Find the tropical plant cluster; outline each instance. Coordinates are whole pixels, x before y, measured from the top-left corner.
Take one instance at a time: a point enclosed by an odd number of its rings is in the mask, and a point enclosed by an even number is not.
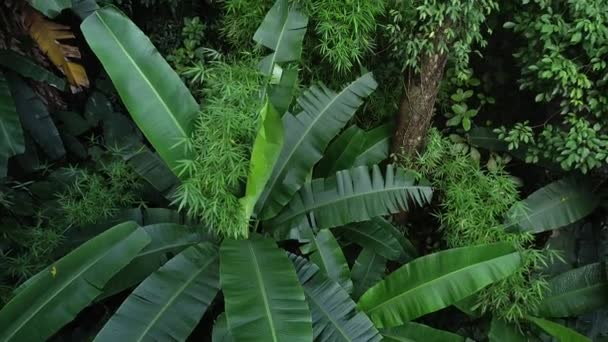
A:
[[[605,55],[608,50],[608,4],[598,0],[445,1],[423,0],[233,0],[211,1],[159,0],[21,0],[0,4],[0,341],[502,341],[608,341],[608,222],[606,215]]]

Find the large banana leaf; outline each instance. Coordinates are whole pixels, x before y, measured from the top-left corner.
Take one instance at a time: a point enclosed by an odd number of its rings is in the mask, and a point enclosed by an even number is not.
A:
[[[494,317],[492,320],[490,330],[488,336],[490,342],[526,342],[530,340],[521,333],[516,325],[508,323],[505,321]]]
[[[594,192],[592,187],[589,183],[573,178],[567,178],[552,183],[538,190],[522,201],[514,205],[507,214],[505,223],[508,230],[516,230],[537,233],[562,227],[575,222],[590,214],[599,205],[599,198]]]
[[[54,18],[60,14],[65,8],[70,8],[72,4],[72,0],[28,0],[31,6],[39,11],[49,18]]]
[[[300,59],[302,48],[302,43],[306,30],[308,22],[308,18],[291,6],[287,0],[277,0],[265,17],[262,23],[255,33],[253,38],[256,42],[275,51],[261,61],[261,69],[262,73],[269,76],[273,74],[276,63],[295,61]]]
[[[224,295],[226,315],[230,332],[236,341],[278,341],[295,342],[312,340],[312,321],[303,291],[299,284],[295,271],[285,252],[278,248],[273,240],[252,235],[250,240],[225,240],[220,247],[220,273],[221,285]]]
[[[21,126],[13,98],[4,75],[0,71],[0,159],[0,178],[2,178],[6,175],[8,160],[12,156],[23,153],[25,150],[25,142]]]
[[[319,342],[332,341],[380,341],[381,337],[378,331],[364,313],[357,312],[356,305],[342,287],[325,276],[317,266],[301,257],[291,254],[290,257],[295,266],[299,280],[302,285],[312,312],[314,340]]]
[[[365,292],[374,285],[382,280],[385,272],[387,259],[377,254],[372,249],[364,248],[360,253],[356,259],[351,272],[351,276],[354,288],[352,296],[357,301],[361,296]]]
[[[44,270],[27,286],[22,289],[0,312],[0,341],[44,341],[69,322],[101,293],[104,285],[123,267],[127,265],[150,241],[148,235],[136,224],[131,222],[121,224],[110,229],[85,243]]]
[[[149,341],[185,341],[199,321],[219,290],[219,256],[217,247],[207,242],[190,247],[172,259],[141,283],[125,301],[97,335],[94,341],[128,341],[132,342]]]
[[[311,224],[319,228],[332,228],[355,222],[366,221],[378,216],[400,212],[410,208],[411,203],[420,206],[430,202],[432,195],[431,187],[417,185],[413,174],[407,173],[399,167],[389,165],[384,176],[378,166],[373,166],[371,172],[369,167],[363,166],[338,172],[335,177],[324,179],[317,179],[305,185],[278,216],[268,222],[269,228],[283,230],[295,226],[299,226],[310,220]]]
[[[383,341],[390,342],[464,342],[465,338],[459,335],[449,332],[437,329],[421,324],[413,322],[408,322],[401,326],[380,330],[384,338]],[[512,341],[504,341],[508,342]]]
[[[258,212],[262,212],[263,218],[268,219],[276,215],[302,186],[312,168],[321,158],[326,147],[333,138],[353,116],[357,109],[363,102],[362,98],[366,97],[374,91],[377,85],[371,73],[362,76],[338,93],[332,91],[322,85],[310,87],[297,101],[304,110],[296,116],[286,113],[282,118],[285,136],[285,142],[277,163],[274,168],[268,183],[257,204]]]
[[[323,157],[316,166],[314,175],[317,177],[325,177],[333,175],[338,171],[353,168],[354,166],[354,162],[359,155],[360,151],[365,143],[365,132],[356,125],[352,125],[339,135],[328,147],[325,152]]]
[[[538,309],[539,315],[543,317],[564,317],[577,316],[594,310],[600,308],[608,306],[608,283],[605,266],[601,263],[594,263],[562,273],[549,281],[549,289]]]
[[[340,246],[330,230],[326,229],[321,230],[315,236],[309,228],[308,230],[309,234],[304,235],[310,242],[300,247],[302,253],[309,254],[310,260],[318,266],[324,274],[344,288],[350,294],[353,289],[353,284],[350,276],[350,272],[348,264]]]
[[[488,245],[483,245],[452,249],[428,255],[412,261],[398,269],[366,292],[358,302],[358,307],[368,314],[377,327],[394,327],[429,313],[445,308],[474,293],[492,283],[503,279],[513,273],[520,267],[521,259],[520,255],[508,242]]]
[[[148,147],[142,145],[139,149],[131,153],[123,155],[123,158],[136,173],[153,187],[167,199],[172,199],[172,196],[179,183],[179,180],[176,176],[159,157],[156,153],[152,152]]]
[[[528,320],[533,323],[544,331],[548,334],[556,338],[557,341],[562,342],[591,342],[591,340],[575,331],[568,328],[564,326],[554,322],[540,318],[532,317],[527,317],[527,321]]]
[[[61,158],[67,153],[55,124],[51,117],[47,107],[36,93],[30,88],[26,82],[17,75],[13,73],[7,73],[6,77],[15,102],[17,112],[22,126],[42,149],[51,160],[56,160]]]
[[[352,224],[339,228],[339,231],[344,234],[345,238],[356,243],[361,246],[369,249],[389,260],[397,260],[403,254],[403,249],[396,237],[391,234],[391,230],[394,229],[391,223],[380,217],[376,217],[368,221]]]
[[[177,224],[169,223],[161,223],[147,226],[143,228],[150,237],[151,241],[130,263],[119,272],[105,285],[103,294],[97,300],[113,295],[133,286],[145,279],[165,263],[171,256],[179,253],[184,249],[200,242],[204,238],[198,233],[194,232],[191,228]]]
[[[110,6],[97,11],[85,19],[81,26],[86,40],[101,62],[114,84],[119,94],[134,120],[147,138],[174,173],[179,174],[178,165],[180,160],[189,159],[189,153],[184,146],[177,146],[186,141],[190,136],[194,120],[198,111],[198,105],[179,77],[162,57],[142,31],[123,14]]]
[[[386,124],[375,128],[365,133],[365,142],[352,166],[371,165],[377,164],[385,160],[389,157],[390,145],[390,141],[393,132],[390,124]]]
[[[283,129],[281,120],[279,115],[267,98],[260,114],[261,125],[254,143],[251,157],[249,174],[247,181],[245,197],[240,200],[244,208],[245,215],[244,219],[248,221],[253,213],[255,205],[265,186],[280,153],[283,142]],[[239,235],[246,237],[249,230],[246,230]]]
[[[18,73],[22,76],[42,82],[45,82],[54,87],[60,90],[64,90],[66,86],[66,83],[64,79],[57,76],[55,74],[22,55],[11,50],[0,50],[0,65],[1,65]]]
[[[212,342],[233,342],[234,340],[231,335],[227,325],[227,321],[225,313],[219,315],[214,324],[212,332]]]

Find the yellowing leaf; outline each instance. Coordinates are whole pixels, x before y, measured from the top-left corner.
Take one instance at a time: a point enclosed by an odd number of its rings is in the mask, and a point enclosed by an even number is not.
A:
[[[79,59],[81,55],[77,47],[60,43],[61,40],[76,38],[69,27],[46,20],[43,16],[34,10],[28,8],[25,11],[25,25],[30,35],[50,60],[67,78],[73,92],[89,86],[89,81],[83,66],[69,59]]]

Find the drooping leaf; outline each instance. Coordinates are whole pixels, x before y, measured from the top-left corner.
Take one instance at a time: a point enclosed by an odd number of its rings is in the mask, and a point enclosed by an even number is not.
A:
[[[8,159],[13,156],[25,152],[25,143],[22,129],[17,110],[6,79],[0,71],[0,159],[0,179],[6,175]]]
[[[150,241],[148,235],[134,223],[124,223],[110,229],[84,244],[56,262],[36,276],[34,281],[20,291],[0,312],[0,341],[44,341],[69,322],[101,293],[103,287],[118,271],[132,260]]]
[[[408,263],[397,270],[363,294],[358,303],[358,307],[368,314],[377,327],[394,327],[424,315],[444,308],[478,291],[491,283],[498,281],[508,276],[517,270],[521,262],[521,257],[509,243],[497,243],[499,244],[483,245],[453,249],[439,252],[422,257]]]
[[[392,136],[392,128],[389,124],[385,124],[364,133],[365,141],[360,151],[352,166],[353,167],[357,166],[378,164],[389,157],[390,145],[390,140]]]
[[[354,162],[359,155],[360,151],[365,143],[364,131],[355,125],[352,125],[338,136],[328,147],[325,152],[323,157],[319,162],[315,168],[315,177],[325,177],[333,175],[338,171],[353,168],[354,166]]]
[[[258,212],[262,212],[263,218],[268,219],[274,216],[290,201],[293,196],[302,186],[315,163],[320,160],[325,149],[332,139],[352,117],[362,102],[362,98],[366,97],[374,91],[377,85],[370,72],[355,81],[338,93],[332,91],[322,85],[312,87],[303,94],[298,101],[303,110],[297,117],[287,112],[282,118],[284,130],[285,141],[280,155],[266,187],[257,204]]]
[[[25,25],[30,35],[49,59],[66,77],[74,92],[78,91],[89,86],[89,81],[85,70],[82,65],[73,61],[79,59],[81,55],[77,47],[60,43],[63,40],[76,38],[68,26],[61,25],[47,20],[35,11],[30,9],[25,11]],[[59,0],[69,4],[70,0]],[[48,1],[40,0],[40,3],[45,3]]]
[[[379,255],[373,250],[365,247],[360,253],[356,259],[351,272],[351,277],[353,282],[354,288],[352,295],[353,300],[358,300],[361,296],[365,292],[374,285],[381,281],[384,276],[387,260],[383,257]]]
[[[47,83],[52,86],[60,90],[64,90],[66,85],[65,80],[57,76],[48,70],[40,66],[33,61],[11,50],[0,50],[0,65],[1,65],[16,72],[22,76],[38,81]]]
[[[381,337],[378,331],[364,313],[357,312],[356,305],[342,287],[324,275],[322,271],[314,264],[301,257],[291,254],[290,259],[294,263],[299,280],[302,285],[312,312],[314,340],[322,342],[327,341],[380,341]]]
[[[50,18],[54,18],[60,14],[64,9],[71,7],[71,0],[28,0],[31,6],[42,13],[46,16]]]
[[[212,342],[233,342],[234,340],[231,335],[227,325],[227,321],[225,313],[219,315],[214,324],[212,334]]]
[[[142,227],[150,237],[151,241],[144,249],[140,251],[134,259],[111,279],[104,287],[104,292],[97,300],[113,295],[137,284],[145,279],[170,259],[171,255],[176,255],[184,249],[198,243],[204,238],[200,234],[195,232],[192,228],[173,223],[160,223]]]
[[[465,338],[459,335],[449,332],[437,329],[421,324],[413,322],[407,322],[401,326],[380,330],[384,338],[383,341],[390,342],[409,342],[413,341],[420,342],[464,342]]]
[[[23,127],[51,160],[56,160],[62,158],[66,153],[65,148],[61,139],[58,131],[50,115],[46,106],[42,101],[26,83],[18,76],[9,72],[6,76],[12,93],[20,120]]]
[[[314,227],[323,228],[332,228],[355,222],[366,221],[378,216],[404,211],[409,209],[412,204],[420,206],[430,202],[432,195],[431,187],[417,185],[413,174],[407,173],[399,167],[389,165],[384,176],[378,166],[369,167],[363,166],[338,172],[335,177],[314,180],[310,183],[306,183],[302,189],[295,195],[287,207],[276,217],[268,222],[269,227],[279,231],[294,226],[299,226],[308,222]]]
[[[302,43],[306,30],[308,22],[308,18],[297,10],[294,6],[290,6],[288,0],[277,0],[265,17],[262,23],[255,33],[253,38],[256,42],[269,48],[274,52],[263,59],[260,65],[262,73],[269,76],[272,75],[276,63],[295,61],[299,60],[302,52]]]
[[[123,14],[110,6],[97,11],[85,19],[81,26],[86,40],[99,59],[112,80],[119,94],[134,120],[147,138],[174,173],[178,174],[179,160],[188,159],[189,153],[183,146],[178,146],[190,137],[193,121],[198,111],[198,105],[177,74],[171,68],[154,47],[148,38]]]
[[[184,341],[196,326],[216,295],[219,290],[219,256],[217,247],[207,242],[188,248],[176,256],[155,272],[137,287],[105,325],[96,337],[94,341],[131,341],[135,342],[146,341]]]
[[[594,195],[592,186],[586,182],[573,178],[567,178],[552,183],[538,190],[522,201],[514,205],[507,214],[505,223],[508,230],[515,230],[536,233],[559,228],[575,222],[590,214],[599,205],[599,199],[595,193]]]
[[[250,168],[247,181],[245,197],[240,200],[244,208],[245,215],[244,219],[249,220],[254,212],[254,207],[266,184],[270,176],[272,169],[275,164],[280,153],[283,142],[283,129],[281,120],[279,115],[267,98],[260,114],[260,119],[261,123],[253,147],[250,163]],[[240,235],[246,237],[249,231],[245,229]]]
[[[350,276],[350,272],[348,264],[340,246],[330,230],[326,229],[319,231],[316,235],[312,233],[312,230],[308,229],[309,234],[304,235],[308,238],[309,243],[300,247],[302,253],[309,254],[310,260],[318,266],[324,274],[344,288],[350,294],[353,289],[353,284]]]
[[[591,340],[575,331],[568,328],[564,326],[554,322],[540,318],[532,317],[527,317],[526,319],[533,323],[544,331],[548,334],[556,338],[560,342],[591,342]]]
[[[494,317],[492,320],[490,330],[488,336],[490,342],[526,342],[530,340],[525,336],[519,331],[517,326],[508,323],[503,320]]]
[[[549,282],[549,288],[538,308],[538,314],[543,317],[562,317],[577,316],[608,305],[608,283],[605,266],[601,263],[594,263],[565,272],[553,278]]]
[[[220,272],[221,286],[224,294],[227,322],[232,335],[236,341],[281,341],[292,342],[312,340],[312,324],[310,313],[293,267],[286,254],[278,248],[273,240],[262,238],[253,234],[249,240],[225,240],[220,247]]]
[[[344,237],[350,241],[354,242],[361,246],[371,250],[389,260],[397,260],[403,254],[403,249],[398,240],[389,232],[394,228],[391,223],[380,217],[376,217],[368,221],[348,225],[338,228],[340,232],[344,233]]]

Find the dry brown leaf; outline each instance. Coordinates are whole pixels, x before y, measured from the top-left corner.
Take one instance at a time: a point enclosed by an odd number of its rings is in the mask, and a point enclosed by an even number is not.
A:
[[[70,59],[80,59],[81,55],[78,48],[70,45],[63,44],[59,41],[67,39],[74,39],[75,37],[68,26],[62,25],[45,19],[41,14],[30,8],[26,8],[24,12],[25,16],[25,26],[30,35],[55,66],[66,76],[73,92],[78,91],[89,86],[89,81],[85,70],[82,65],[74,62]]]

